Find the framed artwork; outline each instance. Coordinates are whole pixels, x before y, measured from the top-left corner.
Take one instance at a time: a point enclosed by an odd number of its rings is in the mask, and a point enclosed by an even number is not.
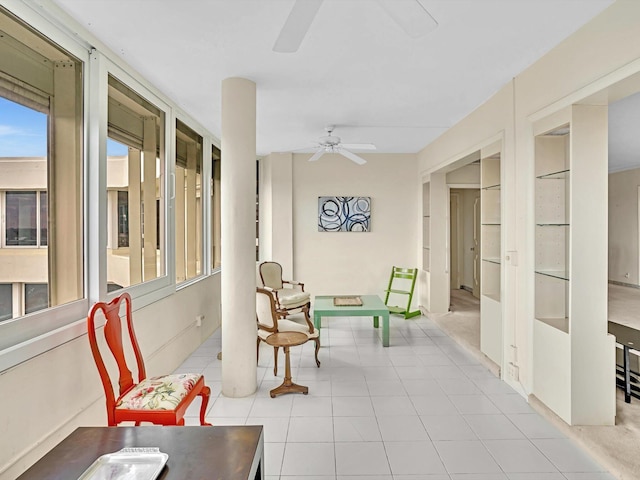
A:
[[[318,231],[323,232],[368,232],[371,228],[371,197],[329,196],[318,197]]]

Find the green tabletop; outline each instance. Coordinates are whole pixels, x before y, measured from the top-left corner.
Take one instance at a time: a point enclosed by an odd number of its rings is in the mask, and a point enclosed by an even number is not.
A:
[[[379,317],[383,318],[383,346],[389,347],[389,310],[382,300],[376,295],[357,295],[363,302],[363,306],[334,306],[334,299],[337,296],[315,296],[313,309],[314,313],[314,326],[319,330],[321,326],[321,317],[335,317],[366,316],[373,317],[374,328],[378,328]]]

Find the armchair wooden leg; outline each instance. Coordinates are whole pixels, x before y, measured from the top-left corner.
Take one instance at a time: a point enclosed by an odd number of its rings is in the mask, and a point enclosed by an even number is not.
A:
[[[319,337],[318,337],[314,339],[315,343],[315,360],[318,368],[319,368],[321,363],[318,358],[318,355],[320,347],[320,341]]]
[[[279,349],[278,347],[274,347],[274,376],[277,376],[278,362],[278,353]]]
[[[261,340],[259,336],[257,339],[257,365],[259,362],[259,352],[260,342]]]
[[[202,401],[200,411],[200,424],[203,426],[211,426],[211,424],[205,421],[205,416],[208,404],[210,397],[210,388],[207,386],[203,387],[198,396],[202,397]]]

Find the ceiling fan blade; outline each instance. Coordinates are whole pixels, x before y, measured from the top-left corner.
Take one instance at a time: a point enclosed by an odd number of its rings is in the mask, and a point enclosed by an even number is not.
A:
[[[312,155],[309,159],[310,162],[318,160],[325,152],[325,151],[324,147],[320,147],[313,156]]]
[[[323,0],[296,0],[288,17],[273,47],[273,51],[281,53],[293,53],[297,51],[309,29]]]
[[[368,144],[363,143],[353,144],[348,144],[344,143],[340,145],[344,148],[350,149],[365,150],[376,150],[376,146],[373,144],[368,143]]]
[[[341,148],[339,148],[336,152],[348,158],[359,165],[362,165],[366,163],[366,160],[359,156],[345,149]]]
[[[378,0],[378,2],[387,13],[411,38],[418,38],[431,32],[438,26],[437,22],[418,0]]]

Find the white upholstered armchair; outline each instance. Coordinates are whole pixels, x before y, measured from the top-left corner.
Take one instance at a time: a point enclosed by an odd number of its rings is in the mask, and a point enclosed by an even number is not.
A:
[[[268,262],[260,263],[259,268],[260,277],[264,289],[272,293],[276,303],[276,308],[284,318],[290,313],[301,311],[305,313],[305,317],[308,318],[310,307],[310,294],[304,291],[304,284],[293,280],[282,280],[282,267],[278,262]]]

